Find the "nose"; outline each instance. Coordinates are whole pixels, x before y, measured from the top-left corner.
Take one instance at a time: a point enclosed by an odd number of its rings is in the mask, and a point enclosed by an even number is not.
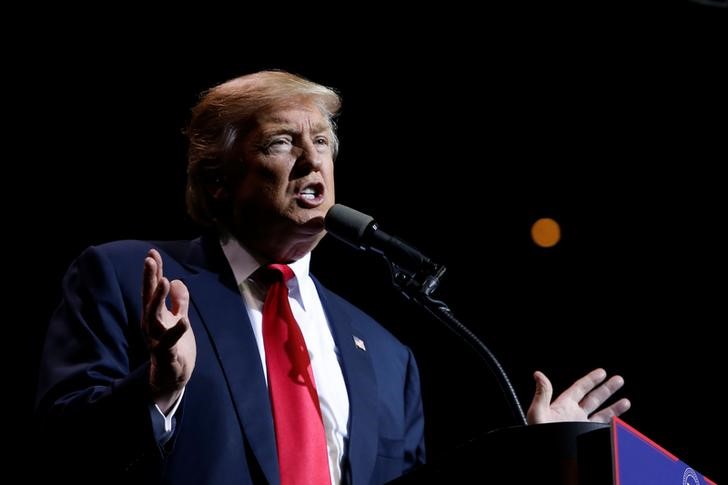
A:
[[[300,154],[297,159],[296,164],[299,170],[310,172],[319,170],[323,163],[322,155],[313,140],[307,139],[302,142],[300,149]]]

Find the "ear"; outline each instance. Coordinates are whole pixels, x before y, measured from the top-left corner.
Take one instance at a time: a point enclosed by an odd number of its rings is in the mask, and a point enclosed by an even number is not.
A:
[[[214,185],[209,188],[211,196],[217,201],[223,201],[229,197],[228,191],[226,189],[223,185]]]
[[[225,177],[220,175],[215,175],[209,178],[205,184],[205,189],[210,197],[217,202],[223,201],[229,197],[229,194],[227,190],[225,181]]]

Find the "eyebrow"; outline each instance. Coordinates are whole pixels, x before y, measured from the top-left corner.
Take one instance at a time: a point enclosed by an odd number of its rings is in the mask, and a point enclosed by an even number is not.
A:
[[[300,131],[297,125],[289,123],[287,120],[273,118],[268,121],[272,124],[276,124],[277,126],[261,130],[261,134],[263,137],[267,137],[279,134],[288,133],[299,133]],[[331,127],[328,123],[324,122],[312,126],[311,132],[315,134],[331,131]]]

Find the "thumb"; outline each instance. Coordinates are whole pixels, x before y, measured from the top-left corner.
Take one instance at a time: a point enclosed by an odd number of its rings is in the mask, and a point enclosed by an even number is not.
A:
[[[186,316],[188,311],[189,303],[189,292],[185,284],[178,280],[173,280],[170,284],[170,291],[169,293],[172,312],[176,315]]]
[[[550,381],[541,371],[535,371],[533,375],[536,385],[534,395],[528,411],[528,419],[529,423],[540,422],[540,416],[549,409],[553,393],[553,389]]]

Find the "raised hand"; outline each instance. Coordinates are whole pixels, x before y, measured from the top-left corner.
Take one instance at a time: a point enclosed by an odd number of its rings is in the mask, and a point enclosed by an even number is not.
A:
[[[600,406],[625,384],[623,378],[617,375],[611,377],[604,383],[608,373],[603,369],[596,369],[578,380],[552,402],[553,389],[550,380],[540,371],[535,371],[536,390],[527,414],[528,424],[535,424],[562,421],[589,421],[606,423],[614,416],[619,416],[630,408],[631,404],[628,399],[622,399],[600,410]]]
[[[190,378],[196,362],[196,345],[194,335],[188,319],[189,293],[187,287],[179,280],[169,281],[163,274],[163,263],[159,252],[151,248],[144,262],[142,293],[142,312],[141,325],[147,341],[151,360],[149,381],[153,399],[163,412],[167,411],[179,397],[182,390]],[[166,300],[168,296],[172,309],[167,307]]]

